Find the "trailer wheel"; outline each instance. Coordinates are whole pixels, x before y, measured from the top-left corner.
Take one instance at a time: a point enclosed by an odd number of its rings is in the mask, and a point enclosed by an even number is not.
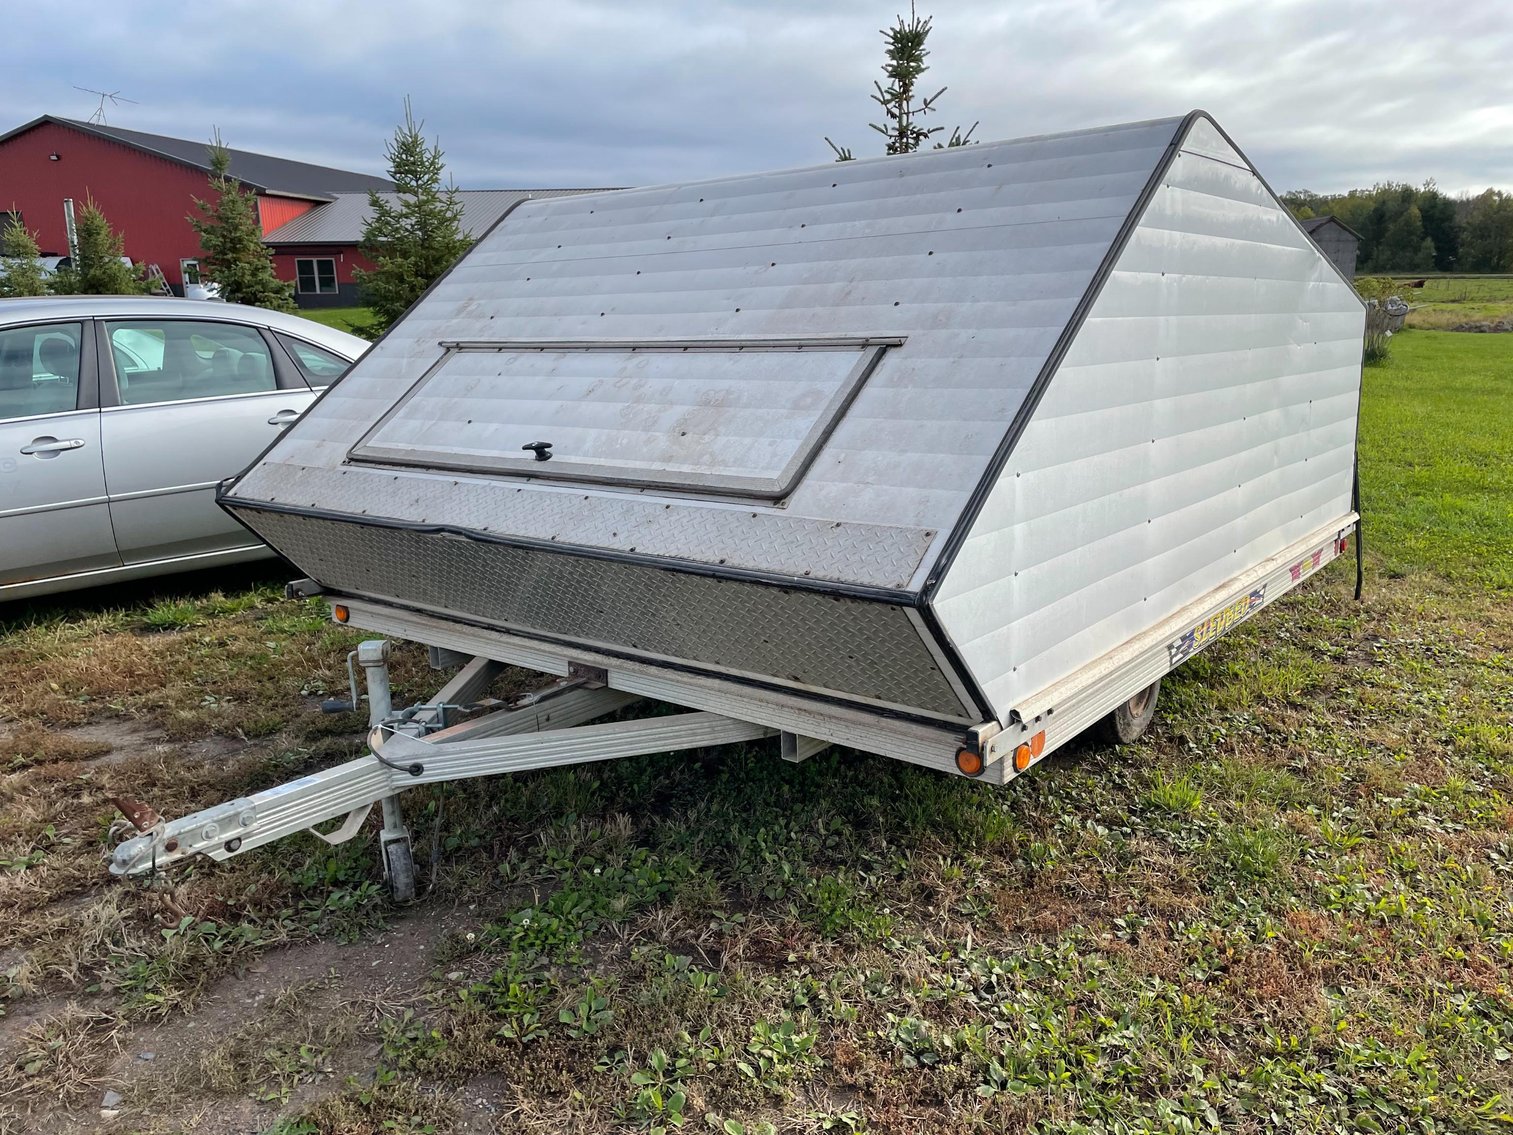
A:
[[[401,838],[386,842],[383,847],[384,870],[393,900],[401,905],[413,902],[416,896],[416,878],[412,851],[408,838]]]
[[[1159,679],[1116,708],[1093,728],[1098,739],[1110,744],[1126,744],[1134,742],[1144,733],[1154,718],[1161,682]]]

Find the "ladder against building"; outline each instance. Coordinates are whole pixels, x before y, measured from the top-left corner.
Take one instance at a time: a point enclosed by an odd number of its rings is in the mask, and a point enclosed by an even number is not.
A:
[[[166,277],[159,265],[155,263],[146,265],[145,274],[145,280],[152,295],[174,296],[171,285],[167,282]]]

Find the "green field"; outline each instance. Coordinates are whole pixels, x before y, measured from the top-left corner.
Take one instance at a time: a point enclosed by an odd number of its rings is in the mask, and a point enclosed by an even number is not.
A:
[[[1408,327],[1423,329],[1449,329],[1461,324],[1513,320],[1513,276],[1486,276],[1470,277],[1442,276],[1424,278],[1424,285],[1421,289],[1401,288],[1398,293],[1414,308],[1407,320]],[[1398,282],[1406,282],[1409,278],[1403,277]]]
[[[1156,727],[1135,746],[1075,745],[1001,791],[850,751],[786,765],[767,747],[700,757],[658,757],[547,771],[406,794],[424,895],[405,910],[386,901],[370,836],[334,849],[303,835],[216,866],[204,861],[142,885],[106,884],[102,859],[119,791],[175,814],[269,786],[360,751],[356,716],[322,717],[314,704],[345,689],[344,655],[358,636],[328,622],[321,604],[283,601],[280,570],[228,580],[191,577],[0,613],[0,940],[0,1132],[314,1133],[527,1131],[918,1132],[1507,1132],[1513,1129],[1513,525],[1513,336],[1407,331],[1366,375],[1360,447],[1369,554],[1365,603],[1352,601],[1349,564],[1334,565],[1180,668],[1164,686]],[[399,700],[435,691],[421,651],[404,646],[394,672]],[[115,1120],[98,1119],[105,1090],[122,1094]]]
[[[1513,337],[1414,330],[1394,337],[1388,361],[1365,370],[1361,433],[1363,499],[1368,545],[1377,550],[1384,568],[1397,574],[1429,566],[1446,577],[1513,592],[1513,379]]]

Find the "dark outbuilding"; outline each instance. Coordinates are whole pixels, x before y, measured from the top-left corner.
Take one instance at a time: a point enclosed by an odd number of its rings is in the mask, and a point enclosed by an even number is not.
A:
[[[1304,229],[1347,279],[1354,279],[1360,240],[1360,235],[1333,215],[1324,215],[1301,221]]]

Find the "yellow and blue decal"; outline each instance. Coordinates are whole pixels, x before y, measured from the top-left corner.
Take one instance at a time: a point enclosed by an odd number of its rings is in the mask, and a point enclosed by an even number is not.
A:
[[[1168,646],[1171,666],[1175,666],[1197,651],[1202,649],[1251,615],[1256,610],[1264,605],[1266,589],[1263,585],[1238,598],[1220,610],[1208,616]]]

